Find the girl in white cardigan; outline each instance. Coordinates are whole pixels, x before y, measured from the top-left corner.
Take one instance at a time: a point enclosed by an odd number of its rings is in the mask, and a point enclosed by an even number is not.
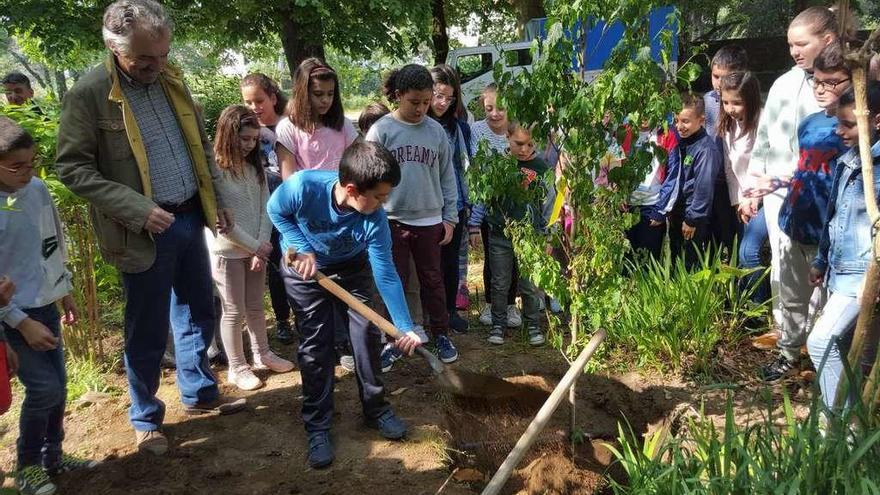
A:
[[[231,233],[218,235],[213,244],[213,251],[217,256],[211,270],[223,303],[223,315],[221,321],[221,337],[229,362],[227,380],[243,390],[255,390],[264,383],[253,373],[252,369],[267,369],[277,372],[292,371],[294,364],[277,356],[269,349],[263,302],[266,261],[273,249],[270,242],[271,226],[266,210],[269,195],[265,172],[259,158],[260,124],[255,113],[243,105],[233,105],[224,110],[218,122],[214,148],[216,160],[224,175],[223,192],[237,221]],[[243,350],[242,325],[246,320],[253,353],[253,368],[248,365]]]
[[[752,182],[748,169],[756,137],[758,124],[761,112],[761,99],[759,82],[752,72],[734,72],[721,77],[719,89],[721,105],[716,132],[724,159],[724,169],[731,207],[735,209],[739,222],[739,248],[738,265],[743,268],[755,268],[761,265],[760,251],[767,238],[767,229],[764,213],[759,204],[755,204],[745,197],[745,192]],[[769,281],[759,271],[743,279],[742,289],[752,290],[751,300],[759,304],[769,300]],[[752,286],[760,281],[760,286]]]

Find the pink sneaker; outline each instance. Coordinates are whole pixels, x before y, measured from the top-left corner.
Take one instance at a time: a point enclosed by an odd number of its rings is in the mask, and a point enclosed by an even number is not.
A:
[[[456,308],[459,310],[465,311],[469,309],[469,295],[466,288],[460,288],[457,294],[456,299]]]

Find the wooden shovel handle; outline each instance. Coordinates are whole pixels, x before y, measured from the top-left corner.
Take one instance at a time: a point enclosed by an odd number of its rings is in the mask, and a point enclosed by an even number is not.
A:
[[[387,335],[395,339],[403,337],[403,333],[394,325],[378,313],[355,297],[349,292],[321,272],[316,270],[314,278],[320,285],[344,302],[352,309],[367,319]],[[445,369],[443,363],[429,351],[421,345],[415,348],[415,352],[427,360],[429,364],[435,373],[442,373]],[[289,247],[284,261],[289,265],[288,259],[292,259],[295,255],[295,251]]]
[[[320,285],[344,302],[352,309],[366,318],[386,334],[395,339],[403,337],[403,333],[394,325],[371,308],[352,295],[352,294],[325,275],[321,271],[316,271],[314,278]]]
[[[317,270],[314,278],[320,285],[344,302],[352,309],[366,318],[389,336],[396,339],[403,337],[403,333],[394,325],[371,308],[352,295],[352,294],[325,275]],[[428,350],[420,345],[414,351],[427,360],[430,366],[435,373],[443,373],[445,368],[442,362]]]

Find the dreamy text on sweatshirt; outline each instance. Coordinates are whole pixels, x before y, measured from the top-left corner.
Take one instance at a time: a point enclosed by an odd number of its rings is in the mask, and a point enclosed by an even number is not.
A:
[[[446,133],[441,124],[430,118],[425,118],[418,124],[405,123],[388,114],[375,123],[368,132],[366,140],[380,143],[396,157],[401,167],[401,182],[392,192],[384,207],[389,219],[405,223],[436,217],[454,225],[458,220],[457,200],[458,196],[454,167]]]

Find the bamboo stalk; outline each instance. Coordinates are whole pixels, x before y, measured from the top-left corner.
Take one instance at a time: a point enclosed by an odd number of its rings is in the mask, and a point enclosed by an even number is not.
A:
[[[501,490],[514,470],[537,438],[538,434],[543,430],[562,401],[566,392],[583,372],[585,366],[606,336],[606,332],[603,328],[595,333],[590,341],[560,381],[516,444],[483,491],[481,495],[497,495]]]

